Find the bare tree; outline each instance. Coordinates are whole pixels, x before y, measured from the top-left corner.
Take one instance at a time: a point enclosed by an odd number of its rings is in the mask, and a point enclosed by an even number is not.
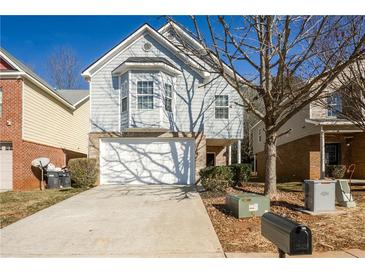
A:
[[[55,48],[49,57],[47,61],[47,67],[52,83],[56,89],[67,89],[78,88],[80,85],[80,64],[77,58],[75,53],[72,48],[65,46],[60,46],[62,47]]]
[[[341,73],[331,86],[333,90],[335,90],[342,99],[342,109],[338,110],[338,117],[346,119],[352,122],[360,128],[365,131],[365,59],[357,61]]]
[[[265,193],[271,197],[276,194],[276,145],[278,138],[284,134],[278,134],[279,129],[292,117],[305,106],[320,97],[331,82],[348,66],[357,60],[365,52],[364,18],[360,16],[255,16],[230,17],[222,16],[213,17],[209,16],[199,17],[191,16],[193,31],[189,33],[194,37],[195,42],[188,39],[181,31],[182,27],[177,24],[173,18],[168,17],[177,47],[192,58],[203,59],[208,66],[200,62],[201,69],[224,78],[238,93],[242,99],[242,105],[265,124]],[[319,42],[333,36],[340,29],[341,36],[329,48],[321,48],[316,46]],[[256,99],[248,99],[245,95],[247,87],[256,92]],[[344,52],[342,61],[336,58],[339,51]],[[260,110],[258,102],[263,102],[264,109]]]

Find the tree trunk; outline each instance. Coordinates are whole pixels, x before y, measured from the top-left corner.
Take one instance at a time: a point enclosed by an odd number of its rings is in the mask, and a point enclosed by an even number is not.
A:
[[[272,133],[267,133],[266,137],[265,148],[265,183],[264,194],[269,196],[271,198],[275,196],[276,194],[276,156],[277,158],[276,149],[276,132]]]

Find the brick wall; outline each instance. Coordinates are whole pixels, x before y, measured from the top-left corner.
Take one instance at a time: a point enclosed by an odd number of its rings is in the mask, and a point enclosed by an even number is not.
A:
[[[11,66],[2,59],[0,57],[0,70],[14,70]]]
[[[353,178],[360,179],[365,179],[365,133],[358,133],[356,134],[355,134],[350,146],[351,146],[351,150],[352,152],[351,157],[352,163],[356,164],[355,174],[354,172]]]
[[[0,79],[0,87],[3,91],[3,108],[2,115],[0,118],[0,141],[12,142],[13,146],[13,190],[27,190],[40,188],[40,172],[37,168],[33,168],[31,165],[32,160],[39,157],[45,157],[50,158],[51,162],[57,166],[64,166],[66,163],[66,155],[68,155],[68,151],[63,151],[62,149],[26,141],[22,140],[22,79]]]
[[[292,181],[302,181],[305,179],[320,179],[320,140],[319,135],[311,135],[277,147],[277,178],[279,182]],[[341,164],[347,166],[353,163],[356,163],[356,168],[353,178],[360,179],[365,179],[365,133],[333,134],[327,133],[325,136],[326,143],[341,143]],[[258,175],[261,180],[264,178],[265,170],[264,153],[260,152],[257,156],[257,165]],[[347,146],[348,140],[352,140],[351,145]]]
[[[99,162],[99,142],[100,138],[123,138],[140,137],[151,138],[155,137],[168,138],[194,138],[196,151],[195,152],[195,172],[196,182],[199,182],[199,170],[206,167],[206,137],[202,133],[184,132],[168,132],[164,133],[158,132],[120,132],[122,133],[114,132],[104,132],[102,133],[89,133],[89,148],[88,157],[97,159]],[[100,178],[98,178],[97,184],[101,183],[100,182]],[[97,163],[98,168],[100,163]]]

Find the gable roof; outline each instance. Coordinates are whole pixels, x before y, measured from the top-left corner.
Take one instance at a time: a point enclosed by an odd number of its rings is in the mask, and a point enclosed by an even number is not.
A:
[[[67,101],[74,106],[76,106],[86,100],[89,96],[89,90],[75,89],[66,90],[62,89],[63,90],[57,90],[56,92],[63,98]]]
[[[157,31],[162,34],[163,34],[170,28],[172,28],[177,31],[182,35],[191,43],[195,46],[200,49],[205,49],[205,48],[194,36],[190,34],[188,30],[179,24],[175,22],[168,22]],[[224,69],[228,70],[231,73],[235,73],[240,80],[242,80],[242,76],[229,65],[223,60],[222,59]],[[211,51],[212,55],[216,58],[219,59],[213,51]],[[200,58],[203,62],[205,62],[204,60]]]
[[[69,100],[63,96],[58,92],[50,85],[43,79],[34,72],[27,66],[12,55],[8,51],[3,48],[0,48],[0,58],[13,67],[16,70],[10,71],[0,71],[0,79],[2,75],[3,76],[22,76],[26,78],[36,85],[41,88],[54,98],[69,108],[76,109],[76,104],[72,103],[74,100]],[[84,93],[83,99],[88,98],[88,93],[86,94]],[[74,95],[77,96],[79,95]]]
[[[16,71],[6,72],[0,72],[0,76],[22,76],[26,78],[41,88],[53,97],[63,104],[72,109],[75,109],[75,107],[62,97],[58,94],[56,92],[49,84],[35,73],[28,67],[16,58],[3,48],[0,48],[0,58],[4,59],[8,63],[16,69]]]
[[[108,51],[105,54],[95,61],[84,70],[81,75],[86,79],[88,79],[101,68],[105,64],[130,45],[146,32],[172,52],[174,52],[176,56],[186,63],[193,65],[192,69],[195,69],[203,77],[209,76],[209,73],[196,69],[201,66],[192,58],[188,56],[178,49],[174,44],[148,24],[146,23],[139,28],[130,35],[123,40],[118,44]]]

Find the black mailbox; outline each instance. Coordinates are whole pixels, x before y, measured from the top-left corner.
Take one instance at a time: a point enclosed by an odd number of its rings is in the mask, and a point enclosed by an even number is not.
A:
[[[299,255],[312,254],[312,237],[311,230],[307,227],[303,225],[297,223],[291,220],[269,212],[264,214],[261,218],[261,234],[277,246],[279,250],[280,257],[284,257],[285,254],[294,255]]]

